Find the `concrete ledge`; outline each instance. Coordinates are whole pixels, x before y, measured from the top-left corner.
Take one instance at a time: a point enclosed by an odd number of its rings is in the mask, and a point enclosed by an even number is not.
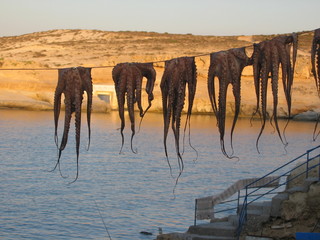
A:
[[[234,237],[236,229],[235,225],[234,227],[230,222],[215,222],[207,224],[202,224],[195,226],[190,226],[188,231],[186,232],[188,233],[202,235],[213,236],[217,236]]]

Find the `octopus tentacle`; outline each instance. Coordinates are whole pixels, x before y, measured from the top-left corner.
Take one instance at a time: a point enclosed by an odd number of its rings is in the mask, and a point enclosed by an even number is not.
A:
[[[219,89],[219,99],[218,122],[218,126],[220,134],[220,144],[222,152],[226,157],[230,158],[225,149],[224,139],[225,131],[225,121],[226,109],[226,105],[227,89],[228,85],[222,84],[220,84]]]
[[[189,146],[194,150],[196,154],[196,158],[195,161],[196,161],[198,157],[198,153],[196,149],[192,146],[191,141],[191,126],[190,128],[191,122],[191,117],[194,99],[195,97],[197,81],[197,71],[195,62],[195,58],[190,57],[189,59],[188,57],[189,63],[190,64],[186,64],[187,73],[186,76],[188,87],[188,104],[187,117],[185,123],[184,131],[183,144],[184,142],[187,127],[187,125],[189,130],[188,134]],[[184,151],[184,144],[183,146],[183,153]]]
[[[151,103],[154,98],[153,91],[156,78],[156,72],[153,67],[153,63],[140,63],[135,65],[140,69],[142,76],[147,78],[147,82],[145,90],[148,95],[148,106],[143,115],[144,116],[145,114],[151,106]]]
[[[70,125],[73,109],[72,103],[67,94],[65,96],[65,118],[64,129],[62,138],[59,149],[59,156],[58,160],[60,160],[61,154],[63,150],[64,150],[67,144],[68,139],[68,135],[70,127]]]
[[[145,115],[152,105],[152,102],[154,98],[153,91],[156,78],[156,72],[154,68],[153,67],[153,63],[135,63],[135,65],[140,71],[143,78],[144,76],[147,80],[145,90],[148,96],[148,105],[147,107],[143,112],[142,105],[141,108],[139,106],[140,112],[140,120],[138,133],[140,130],[142,121]]]
[[[129,68],[128,71],[129,71],[128,75],[127,88],[127,103],[129,116],[131,124],[131,133],[132,131],[131,138],[131,149],[133,153],[135,153],[137,152],[133,150],[133,138],[135,134],[135,121],[134,110],[135,94],[134,95],[135,89],[141,93],[141,88],[136,88],[138,84],[136,83],[142,80],[135,76],[134,68]],[[141,96],[140,95],[140,100],[137,99],[137,101],[140,101],[141,100]]]
[[[164,139],[163,141],[165,153],[166,158],[170,168],[171,169],[168,155],[167,146],[167,139],[169,128],[171,115],[172,109],[171,105],[168,105],[166,111],[164,111]],[[163,99],[165,98],[164,96]]]
[[[223,58],[221,66],[222,70],[222,75],[220,79],[219,80],[219,86],[218,107],[218,115],[217,113],[218,119],[217,118],[218,126],[220,134],[220,144],[222,152],[226,157],[230,157],[226,152],[224,142],[225,128],[226,108],[226,104],[227,90],[229,82],[226,82],[229,80],[227,75],[228,73],[228,63],[227,58]]]
[[[127,69],[125,68],[118,71],[120,72],[116,71],[119,70],[116,67],[114,68],[115,72],[113,73],[115,84],[116,84],[115,89],[116,87],[116,91],[118,106],[118,110],[121,123],[120,130],[121,138],[122,142],[119,154],[121,153],[124,145],[124,137],[123,133],[125,126],[124,107],[125,102],[126,84],[127,78],[126,80],[126,75]],[[122,71],[124,74],[122,74],[121,75]],[[120,75],[116,74],[119,73]]]
[[[65,116],[64,127],[63,136],[61,141],[60,146],[58,149],[58,158],[56,164],[52,170],[50,172],[54,171],[57,167],[58,165],[60,168],[60,161],[62,152],[65,148],[67,144],[68,139],[68,135],[70,127],[71,118],[72,110],[71,111],[72,105],[70,100],[71,99],[66,96],[65,97]],[[60,172],[61,174],[61,171]]]
[[[258,137],[256,141],[256,148],[258,152],[259,153],[260,153],[258,145],[259,141],[265,127],[267,112],[266,108],[267,96],[268,77],[267,62],[263,62],[263,63],[261,67],[261,99],[262,117],[262,124]]]
[[[121,154],[124,144],[124,136],[123,132],[125,127],[125,123],[124,110],[125,94],[119,94],[117,98],[119,100],[117,101],[124,104],[119,104],[119,108],[118,106],[119,111],[119,115],[121,123],[120,129],[121,139],[121,147],[119,153],[120,154]]]
[[[257,113],[261,113],[260,112],[260,87],[261,69],[261,60],[260,62],[261,54],[261,44],[254,44],[254,50],[252,58],[253,58],[253,68],[254,82],[256,97],[257,101],[256,105],[256,109],[253,114],[251,120]],[[261,118],[261,115],[259,114],[260,116]]]
[[[168,155],[167,146],[167,139],[169,127],[171,112],[171,106],[169,103],[169,86],[168,71],[165,71],[162,78],[160,86],[161,90],[162,98],[163,118],[164,122],[164,136],[163,141],[166,159],[167,159],[168,167],[169,165],[171,176],[172,174],[172,170]],[[167,69],[169,64],[167,61],[165,64]]]
[[[93,91],[91,73],[91,68],[83,68],[84,74],[83,72],[85,82],[84,83],[85,88],[83,89],[86,89],[87,97],[87,118],[88,136],[88,141],[87,150],[89,150],[91,139],[91,119],[92,103],[92,99]]]
[[[235,108],[234,117],[231,129],[230,136],[231,148],[233,151],[233,134],[236,124],[240,111],[241,96],[240,94],[241,90],[240,81],[240,76],[236,77],[238,78],[239,84],[234,84],[233,87],[233,92],[235,103]]]
[[[317,50],[317,63],[316,61],[317,65],[317,68],[318,76],[320,72],[320,45]],[[320,85],[319,82],[318,85]],[[320,87],[317,88],[320,89]],[[319,79],[319,75],[318,77]]]
[[[237,58],[242,59],[241,52],[230,50],[230,53],[227,58],[230,69],[230,84],[232,85],[233,93],[235,101],[235,112],[230,134],[230,143],[232,152],[231,154],[232,156],[234,152],[233,147],[233,134],[238,117],[240,110],[240,105],[241,97],[240,93],[241,83],[240,84],[241,76],[241,72],[239,75],[238,67],[239,69],[240,65],[236,59]]]
[[[293,83],[295,68],[296,60],[297,56],[297,52],[298,38],[296,33],[291,34],[293,35],[287,37],[285,42],[286,46],[287,56],[287,69],[288,67],[287,74],[287,88],[285,91],[286,97],[287,95],[288,115],[288,120],[290,120],[291,116],[291,91]],[[291,47],[292,49],[292,57],[291,54]],[[284,82],[286,78],[283,78]]]
[[[88,135],[88,141],[87,150],[89,150],[91,141],[91,119],[92,103],[92,91],[87,93],[87,119]]]
[[[138,106],[139,112],[140,117],[143,118],[144,114],[144,111],[142,105],[141,99],[142,83],[142,76],[138,75],[138,77],[134,77],[137,79],[135,79],[136,83],[136,88],[135,93],[136,99],[135,99]]]
[[[311,53],[311,62],[312,68],[311,70],[314,77],[318,94],[320,97],[320,69],[319,60],[320,54],[319,50],[320,40],[320,28],[314,31],[314,35],[312,44]]]
[[[173,117],[172,125],[174,126],[173,130],[175,138],[176,152],[180,163],[180,172],[182,172],[184,168],[184,166],[181,155],[180,150],[180,141],[179,143],[180,136],[181,116],[184,105],[186,85],[184,84],[185,78],[184,74],[180,72],[179,77],[180,86],[178,89],[178,93],[176,99],[177,102],[174,104],[176,105],[175,110],[173,114],[174,118]]]
[[[317,132],[318,125],[320,120],[320,114],[318,114],[315,126],[313,132],[313,141],[315,141],[319,135],[320,133],[320,132],[319,130],[317,134],[316,132]]]
[[[210,57],[211,60],[210,61],[214,64],[210,64],[209,68],[208,77],[208,89],[209,97],[212,108],[215,115],[216,117],[217,115],[217,103],[215,93],[215,86],[214,82],[216,77],[218,77],[215,70],[214,58],[214,54],[211,54]]]
[[[58,149],[58,136],[57,132],[58,126],[58,121],[60,113],[61,107],[61,100],[62,90],[61,92],[57,90],[56,89],[54,96],[54,122],[55,126],[54,137],[55,143]]]
[[[283,87],[287,104],[288,116],[288,118],[285,126],[283,129],[283,138],[287,145],[287,142],[285,132],[286,129],[289,123],[291,116],[291,101],[292,103],[291,96],[291,89],[293,81],[293,79],[294,67],[291,68],[290,57],[290,46],[288,45],[287,44],[284,48],[282,44],[277,48],[279,49],[279,53],[282,72],[282,77]],[[295,65],[295,60],[293,60],[293,61]]]
[[[291,91],[291,87],[293,83],[295,68],[297,56],[298,42],[298,35],[295,33],[293,33],[292,36],[292,46],[293,44],[292,49],[293,47],[292,52],[292,66],[290,80],[290,89]]]
[[[76,181],[78,177],[79,173],[79,162],[78,164],[79,156],[80,140],[81,120],[81,108],[83,97],[82,83],[80,74],[78,68],[74,69],[75,75],[75,83],[77,87],[74,89],[75,93],[74,103],[72,107],[72,109],[75,113],[75,119],[76,139],[76,150],[77,160],[76,164],[77,166],[77,170],[75,179],[71,183]]]
[[[77,169],[76,176],[74,180],[71,183],[76,181],[78,179],[79,171],[79,154],[80,140],[80,136],[81,118],[81,106],[82,96],[78,95],[77,95],[76,99],[78,100],[75,106],[75,118],[76,136],[76,147],[77,163],[76,161]],[[79,101],[81,102],[78,102]]]
[[[317,48],[318,44],[316,40],[316,36],[314,32],[314,36],[312,44],[311,53],[311,71],[314,77],[317,91],[318,91],[318,95],[319,93],[318,88],[319,90],[319,85],[320,85],[317,77],[316,66],[316,58]]]
[[[59,71],[58,76],[58,82],[54,95],[54,120],[55,128],[54,135],[55,143],[58,149],[58,134],[57,136],[58,123],[61,107],[61,96],[65,87],[66,81],[63,71]]]
[[[290,71],[290,55],[288,55],[288,51],[291,49],[285,48],[281,45],[280,45],[278,49],[279,49],[279,57],[281,65],[283,84],[283,88],[284,90],[287,103],[288,105],[290,102],[290,91],[289,93],[290,85],[290,80],[289,82],[290,75],[289,77]],[[288,108],[288,112],[290,111]]]
[[[273,52],[276,53],[272,56],[271,77],[272,78],[271,82],[273,97],[273,118],[275,125],[276,130],[281,141],[285,146],[287,144],[282,138],[279,127],[278,120],[277,112],[278,100],[278,83],[279,67],[278,56],[275,51]]]

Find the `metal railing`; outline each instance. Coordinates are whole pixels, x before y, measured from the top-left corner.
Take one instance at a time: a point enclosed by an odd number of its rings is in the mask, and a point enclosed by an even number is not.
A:
[[[266,195],[271,194],[280,187],[284,185],[286,186],[288,183],[296,179],[301,176],[305,175],[305,179],[309,178],[310,171],[318,167],[318,173],[317,180],[320,180],[320,157],[319,151],[320,145],[308,150],[303,154],[299,156],[278,168],[260,178],[253,182],[245,186],[245,193],[243,202],[241,210],[239,214],[239,222],[237,232],[237,238],[239,239],[241,233],[245,223],[247,219],[247,213],[248,205],[260,199]],[[264,187],[262,186],[253,190],[250,189],[250,186],[263,179],[269,176],[276,174],[281,178],[281,177],[285,176],[289,176],[291,172],[295,170],[304,166],[306,166],[305,170],[292,177],[288,178],[288,177],[286,181],[273,188],[265,193],[261,194],[254,194],[260,189]],[[306,157],[306,161],[294,167],[287,171],[286,168],[291,166],[289,165],[295,163],[299,160],[304,159],[302,158]],[[317,164],[311,164],[311,161],[317,159],[319,160]],[[277,179],[275,179],[266,184],[266,185],[271,183]]]

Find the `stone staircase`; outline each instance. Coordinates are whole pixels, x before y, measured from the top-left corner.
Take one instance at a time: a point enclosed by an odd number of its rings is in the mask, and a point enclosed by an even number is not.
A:
[[[230,222],[228,217],[227,221],[216,221],[206,224],[201,224],[194,226],[190,226],[187,232],[187,234],[192,235],[192,239],[202,240],[203,239],[216,239],[233,240],[237,229],[237,225],[231,220]]]
[[[212,219],[210,223],[203,224],[199,224],[195,226],[190,226],[186,233],[177,233],[163,234],[158,236],[157,240],[235,240],[239,221],[238,215],[231,215],[221,219]],[[273,197],[271,201],[255,202],[252,203],[247,206],[247,215],[246,228],[250,231],[254,232],[259,230],[263,224],[268,221],[272,217],[280,217],[281,209],[281,205],[283,201],[288,199],[290,194],[297,192],[307,192],[310,185],[319,180],[317,179],[309,178],[304,181],[302,185],[297,187],[293,187],[277,194]],[[239,211],[241,211],[242,207],[240,204]],[[269,239],[267,238],[254,238],[257,239]]]
[[[190,226],[186,233],[177,233],[165,234],[158,236],[157,240],[168,240],[166,239],[175,240],[235,240],[239,221],[238,215],[229,215],[228,217],[220,219],[214,219],[209,223],[203,224],[199,224],[195,226]],[[248,220],[256,222],[258,221],[262,223],[264,221],[268,220],[270,215],[271,207],[271,201],[266,202],[260,202],[254,203],[249,205],[247,209],[248,216]]]
[[[236,234],[239,222],[239,218],[238,215],[231,215],[226,218],[222,219],[213,219],[210,223],[206,224],[201,224],[194,226],[190,226],[186,234],[186,238],[189,235],[189,239],[195,240],[210,239],[214,240],[217,239],[236,240]],[[272,201],[266,201],[262,202],[255,202],[247,206],[247,223],[252,226],[258,227],[262,224],[269,219],[271,211],[272,205]],[[190,235],[190,234],[197,234],[197,239]],[[240,206],[241,211],[242,206]]]

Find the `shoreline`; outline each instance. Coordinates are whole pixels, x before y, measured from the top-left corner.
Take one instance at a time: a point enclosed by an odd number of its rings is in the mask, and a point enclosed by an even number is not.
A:
[[[0,100],[0,110],[15,110],[38,111],[49,111],[53,112],[53,106],[49,103],[44,101],[30,100],[23,101],[9,100]],[[308,111],[297,114],[291,117],[289,121],[315,122],[319,119],[320,114],[312,110],[308,110]],[[103,113],[107,114],[113,111],[117,111],[117,109],[112,109],[106,104],[101,103],[94,106],[92,112],[93,113],[99,113],[103,114]],[[213,112],[206,112],[200,111],[202,112],[193,112],[192,115],[213,115]],[[250,115],[243,115],[238,117],[238,119],[250,119],[253,117]],[[150,109],[148,113],[162,114],[162,111],[158,110],[154,110]],[[82,111],[86,111],[86,104],[83,104]],[[280,117],[277,119],[286,120],[289,118],[284,117]],[[228,119],[234,116],[227,114]],[[62,106],[61,111],[64,111],[64,106]],[[259,117],[255,117],[252,119],[259,119]],[[181,114],[186,115],[186,111]],[[268,116],[267,119],[271,119]],[[136,112],[139,110],[135,110]]]
[[[20,109],[34,111],[52,111],[54,107],[54,89],[45,89],[41,90],[35,89],[15,89],[11,88],[0,88],[0,108],[15,109]],[[303,94],[298,95],[292,100],[291,119],[297,121],[317,121],[320,114],[319,97],[315,95],[309,95],[307,91]],[[201,115],[213,114],[212,107],[205,91],[202,83],[195,99],[193,106],[192,114]],[[246,91],[242,99],[240,109],[239,118],[251,118],[256,108],[256,102],[254,95]],[[97,113],[106,113],[117,109],[117,103],[115,99],[110,102],[105,101],[97,95],[93,94],[93,99],[92,112]],[[152,108],[147,112],[162,113],[162,98],[161,93],[157,86],[154,91],[155,98],[152,103]],[[287,107],[284,99],[279,99],[278,108],[278,119],[288,119]],[[233,97],[228,97],[226,105],[226,117],[234,117],[234,106]],[[268,116],[273,116],[273,106],[270,95],[268,99],[267,108]],[[82,110],[86,109],[87,94],[83,94]],[[184,107],[183,114],[187,113],[187,98]],[[63,96],[61,100],[62,104],[60,109],[64,110]],[[143,106],[147,104],[145,99],[143,96]],[[306,102],[307,94],[308,96],[308,102]]]

